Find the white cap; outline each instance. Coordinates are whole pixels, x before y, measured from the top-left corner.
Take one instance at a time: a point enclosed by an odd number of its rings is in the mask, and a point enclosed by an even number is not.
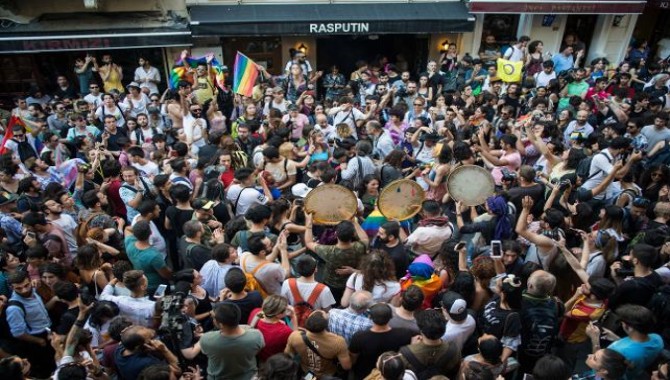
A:
[[[293,185],[291,189],[292,193],[295,197],[305,198],[309,193],[312,189],[305,184],[303,183],[300,183]]]

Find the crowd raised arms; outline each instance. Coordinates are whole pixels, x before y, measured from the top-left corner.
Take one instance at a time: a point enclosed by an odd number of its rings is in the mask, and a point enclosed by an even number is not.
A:
[[[297,50],[278,76],[253,63],[259,72],[248,97],[233,91],[232,76],[211,54],[196,59],[184,51],[175,68],[179,78],[166,78],[144,57],[129,79],[110,54],[80,58],[70,74],[59,75],[53,91],[36,88],[15,99],[15,108],[3,114],[0,159],[0,377],[8,379],[241,379],[340,379],[345,380],[458,379],[470,380],[667,379],[670,356],[670,149],[668,64],[635,54],[615,66],[602,57],[586,63],[583,44],[566,45],[553,58],[544,54],[542,42],[523,36],[503,47],[489,34],[478,52],[461,53],[451,44],[437,60],[404,72],[384,57],[357,61],[353,73],[313,65]],[[502,66],[519,67],[522,73],[498,72]]]

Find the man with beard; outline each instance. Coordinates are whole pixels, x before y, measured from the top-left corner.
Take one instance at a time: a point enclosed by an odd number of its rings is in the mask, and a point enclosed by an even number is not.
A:
[[[26,272],[22,271],[17,271],[8,275],[7,280],[13,291],[12,295],[9,300],[6,312],[7,320],[11,334],[14,339],[13,348],[18,355],[28,359],[32,369],[30,375],[37,378],[49,378],[56,367],[54,361],[54,351],[49,342],[48,335],[48,330],[51,323],[48,313],[44,304],[33,288]]]
[[[157,128],[151,127],[149,125],[148,115],[141,113],[137,115],[137,128],[130,135],[130,139],[133,145],[138,145],[143,148],[147,148],[151,146],[153,136],[159,134],[160,132]]]
[[[588,111],[584,110],[577,111],[576,119],[570,122],[564,132],[564,141],[566,145],[571,146],[572,141],[570,137],[572,133],[581,133],[584,138],[588,137],[594,130],[593,126],[592,126],[587,122],[589,115]]]
[[[238,137],[234,140],[240,148],[246,153],[248,157],[252,157],[254,150],[257,146],[262,144],[261,139],[252,135],[250,126],[247,124],[238,124]]]
[[[149,60],[144,57],[139,57],[139,67],[136,68],[134,75],[134,81],[140,84],[140,87],[143,92],[148,95],[155,94],[159,93],[157,85],[161,82],[160,74],[157,68],[151,66]]]
[[[378,229],[377,238],[374,243],[374,248],[381,249],[388,253],[394,263],[396,278],[399,279],[406,275],[406,270],[410,263],[408,251],[405,246],[400,242],[406,238],[405,233],[398,222],[386,222]]]
[[[104,54],[102,57],[102,65],[98,66],[97,60],[93,57],[94,71],[98,72],[103,82],[104,91],[107,92],[114,90],[124,93],[125,89],[121,82],[123,78],[123,72],[122,67],[114,63],[110,54]]]
[[[59,226],[64,234],[69,251],[72,256],[76,256],[78,247],[74,234],[77,228],[77,224],[73,217],[67,214],[63,213],[63,205],[54,199],[48,199],[44,204],[44,211],[48,221]]]

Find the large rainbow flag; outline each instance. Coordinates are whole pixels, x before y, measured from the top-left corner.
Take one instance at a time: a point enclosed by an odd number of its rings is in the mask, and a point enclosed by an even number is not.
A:
[[[247,97],[251,97],[253,93],[253,88],[259,74],[259,70],[254,62],[243,54],[237,51],[234,68],[234,81],[233,90],[234,92]]]
[[[185,60],[181,60],[177,61],[171,71],[169,83],[171,89],[175,89],[178,82],[186,77],[186,70],[185,64],[191,68],[195,68],[201,63],[207,63],[207,59],[206,55],[201,57],[186,57]],[[223,90],[225,87],[225,81],[224,66],[214,57],[210,62],[211,70],[210,75],[214,76],[217,86]]]

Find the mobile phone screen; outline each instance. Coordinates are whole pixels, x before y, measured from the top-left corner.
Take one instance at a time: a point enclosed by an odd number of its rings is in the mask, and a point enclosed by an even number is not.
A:
[[[159,298],[164,296],[167,289],[167,285],[165,284],[164,284],[159,285],[159,286],[154,294],[154,298]]]
[[[495,240],[491,242],[491,257],[494,258],[501,258],[502,256],[502,246],[501,241]]]

